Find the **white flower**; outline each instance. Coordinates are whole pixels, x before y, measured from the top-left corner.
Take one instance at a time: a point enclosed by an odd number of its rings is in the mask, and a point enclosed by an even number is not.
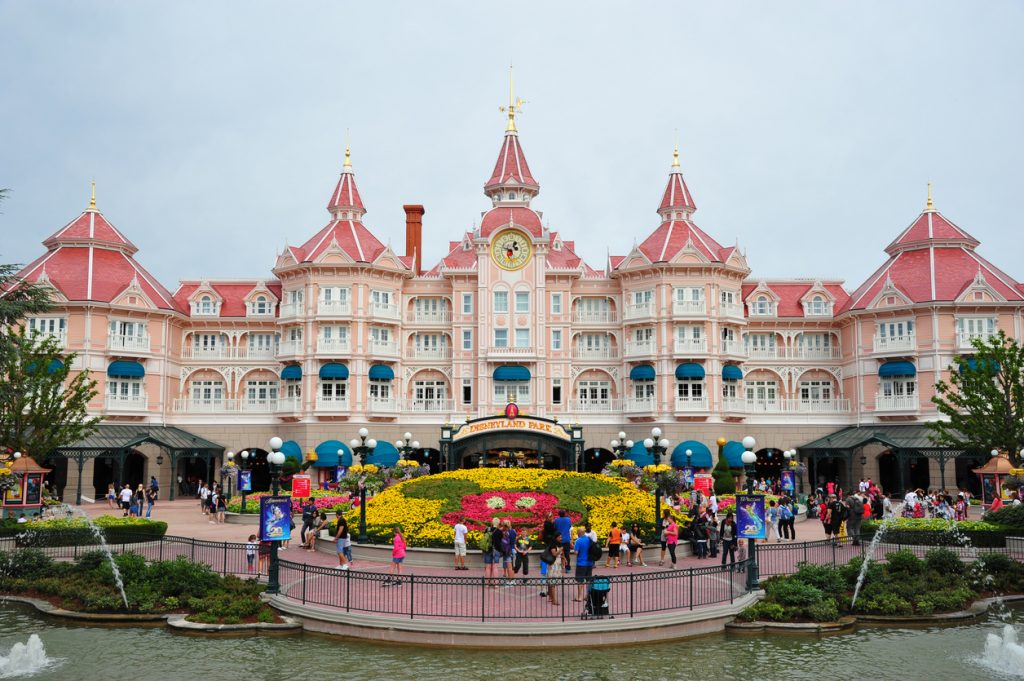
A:
[[[537,501],[534,497],[527,497],[525,496],[520,498],[516,501],[516,505],[518,508],[527,509],[531,508],[536,505]]]
[[[505,500],[498,496],[489,497],[486,501],[487,508],[496,509],[500,509],[505,507]]]

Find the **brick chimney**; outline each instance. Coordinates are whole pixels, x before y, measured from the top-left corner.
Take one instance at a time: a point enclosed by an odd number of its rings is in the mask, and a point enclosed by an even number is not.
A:
[[[422,218],[426,209],[421,205],[403,205],[406,215],[406,240],[405,255],[413,257],[413,270],[416,276],[422,275]]]

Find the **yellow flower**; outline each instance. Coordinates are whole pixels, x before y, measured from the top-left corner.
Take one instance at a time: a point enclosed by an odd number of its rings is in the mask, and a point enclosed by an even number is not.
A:
[[[628,459],[617,459],[609,463],[609,468],[614,468],[630,466],[635,466],[635,461]]]
[[[659,473],[666,472],[672,470],[672,467],[666,464],[659,464],[655,465],[649,465],[644,467],[645,472],[654,474]]]

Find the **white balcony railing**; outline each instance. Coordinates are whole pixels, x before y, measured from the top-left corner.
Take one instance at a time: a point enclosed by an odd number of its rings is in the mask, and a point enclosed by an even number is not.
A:
[[[917,412],[920,408],[918,395],[876,395],[876,401],[875,410],[879,412]]]
[[[367,352],[372,355],[383,356],[398,356],[398,343],[395,341],[384,341],[371,338],[368,342],[367,348]]]
[[[573,359],[588,360],[608,360],[615,359],[619,356],[617,350],[610,347],[597,347],[575,346],[572,353]]]
[[[624,318],[628,320],[655,316],[656,312],[656,306],[653,300],[648,302],[627,304],[625,307]]]
[[[304,313],[304,302],[289,302],[280,304],[280,313],[279,318],[283,319],[296,317]]]
[[[234,400],[227,400],[223,398],[178,398],[174,400],[172,407],[174,412],[185,413],[205,414],[216,413],[224,413],[232,410]]]
[[[624,405],[624,411],[627,413],[653,413],[657,411],[657,401],[653,398],[626,398]]]
[[[404,410],[417,413],[451,413],[454,407],[454,401],[445,399],[410,399],[405,401]]]
[[[744,317],[742,304],[732,303],[720,303],[720,314],[723,316],[733,318],[742,318]]]
[[[371,413],[383,414],[398,413],[398,402],[393,398],[382,398],[370,397],[367,403],[367,411]]]
[[[50,332],[36,331],[34,337],[38,340],[51,339],[60,345],[61,348],[66,347],[67,337],[66,330],[57,330]]]
[[[378,318],[399,320],[399,309],[397,305],[393,303],[371,302],[369,311],[371,316]]]
[[[722,411],[729,413],[746,413],[746,402],[744,398],[730,397],[723,397],[722,404]]]
[[[677,396],[675,400],[675,408],[676,412],[706,412],[708,409],[708,401],[706,396],[698,397],[681,397]]]
[[[996,334],[980,333],[974,333],[962,332],[958,334],[958,347],[961,349],[969,349],[973,348],[972,340],[977,338],[984,342],[985,342]]]
[[[820,347],[803,347],[799,346],[788,348],[787,354],[789,358],[797,359],[822,360],[841,359],[841,352],[839,348],[834,346]]]
[[[316,406],[317,411],[326,412],[346,412],[350,410],[348,396],[333,396],[317,395]]]
[[[301,354],[303,351],[303,341],[294,340],[288,340],[280,342],[277,352],[277,356],[293,356]]]
[[[433,347],[423,347],[414,345],[409,355],[412,359],[421,360],[445,360],[450,359],[452,355],[451,348],[447,346]]]
[[[787,414],[791,413],[814,414],[841,414],[850,412],[850,400],[841,398],[825,399],[788,399],[782,398],[766,399],[724,398],[721,410],[728,412],[751,414]]]
[[[573,316],[574,322],[578,324],[607,324],[617,321],[617,316],[615,312],[611,310],[599,310],[593,311],[580,309],[576,309]]]
[[[674,347],[676,354],[689,355],[706,353],[707,349],[707,342],[706,338],[695,339],[691,338],[676,338]]]
[[[757,346],[747,345],[745,348],[745,354],[751,359],[777,359],[784,356],[783,348],[775,346]]]
[[[417,310],[414,308],[409,315],[409,322],[419,324],[446,324],[450,322],[450,313],[446,310],[433,310],[429,311],[423,310]]]
[[[339,354],[348,353],[352,350],[350,340],[347,336],[340,338],[326,338],[320,337],[317,341],[317,352],[325,354]]]
[[[916,335],[912,333],[904,335],[896,336],[874,336],[874,352],[886,352],[909,351],[917,350]]]
[[[606,413],[618,411],[620,408],[620,401],[616,399],[608,398],[603,399],[599,398],[579,398],[571,405],[576,412],[585,413]]]
[[[330,300],[318,300],[317,311],[319,315],[328,316],[346,316],[352,314],[352,307],[350,299],[341,300],[334,299]]]
[[[491,346],[487,350],[488,355],[500,357],[523,357],[532,356],[536,354],[534,346],[515,346],[495,347]]]
[[[245,413],[273,413],[277,408],[277,398],[243,398],[236,400],[229,401],[231,405],[237,405],[237,411]]]
[[[219,359],[230,358],[234,356],[234,349],[226,345],[208,346],[184,345],[182,348],[182,358],[187,359]]]
[[[133,395],[115,395],[107,394],[105,400],[105,406],[108,411],[146,411],[148,408],[148,397],[145,395],[131,396]]]
[[[726,355],[741,356],[746,356],[743,343],[737,340],[721,340],[721,353]]]
[[[706,304],[705,300],[683,300],[675,299],[673,302],[673,315],[697,315],[706,313]]]
[[[279,350],[277,345],[248,345],[237,347],[237,357],[241,359],[267,359],[275,357],[278,354]]]
[[[146,353],[150,352],[150,337],[147,335],[132,335],[110,334],[108,338],[108,347],[111,352],[141,352]]]
[[[301,411],[302,407],[302,397],[282,397],[277,400],[276,412],[281,413],[297,413]]]
[[[657,343],[653,340],[648,340],[644,341],[627,341],[625,345],[625,356],[628,357],[646,355],[654,355],[657,351]]]

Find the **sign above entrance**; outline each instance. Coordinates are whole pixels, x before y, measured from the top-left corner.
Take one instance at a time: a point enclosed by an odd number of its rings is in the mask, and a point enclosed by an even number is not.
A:
[[[567,430],[563,425],[546,420],[527,417],[512,418],[496,417],[466,423],[451,433],[451,440],[455,442],[468,437],[485,433],[512,432],[527,432],[547,435],[567,441],[572,439],[571,430]]]

